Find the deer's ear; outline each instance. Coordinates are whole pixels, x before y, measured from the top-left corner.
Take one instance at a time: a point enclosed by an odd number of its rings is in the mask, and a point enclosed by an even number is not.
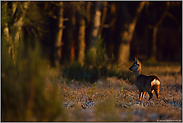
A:
[[[137,61],[136,56],[134,59],[136,63]]]
[[[141,63],[135,56],[135,62],[137,62],[137,64],[141,64]]]

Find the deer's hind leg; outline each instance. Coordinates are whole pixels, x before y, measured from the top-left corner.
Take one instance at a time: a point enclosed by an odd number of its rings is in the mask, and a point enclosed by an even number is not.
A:
[[[153,96],[152,92],[150,91],[148,91],[149,97],[150,95],[149,99],[150,101]]]
[[[157,98],[159,98],[159,85],[154,85],[154,90]]]

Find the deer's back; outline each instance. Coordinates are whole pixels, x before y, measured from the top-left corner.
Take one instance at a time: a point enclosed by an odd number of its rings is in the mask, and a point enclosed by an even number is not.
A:
[[[142,74],[138,76],[136,80],[136,84],[137,88],[144,91],[148,91],[152,89],[150,88],[154,85],[159,85],[160,83],[160,81],[157,76],[151,75],[153,76],[147,76]]]

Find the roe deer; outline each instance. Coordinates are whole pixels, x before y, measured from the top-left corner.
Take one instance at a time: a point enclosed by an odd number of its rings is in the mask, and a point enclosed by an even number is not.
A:
[[[139,90],[139,99],[141,102],[141,96],[144,100],[144,96],[147,91],[149,95],[149,101],[153,96],[152,92],[153,92],[154,90],[157,97],[158,99],[159,95],[159,91],[160,81],[157,76],[151,75],[153,76],[147,76],[142,74],[141,62],[136,58],[135,57],[135,61],[134,64],[128,69],[134,72],[135,73],[135,77],[136,85]]]

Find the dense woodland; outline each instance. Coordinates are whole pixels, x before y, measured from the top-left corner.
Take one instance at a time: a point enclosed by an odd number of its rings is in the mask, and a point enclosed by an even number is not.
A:
[[[106,1],[96,2],[83,1],[79,2],[31,2],[28,1],[24,2],[1,2],[1,8],[2,14],[1,25],[2,35],[7,39],[9,55],[14,59],[21,39],[23,42],[25,53],[28,46],[34,48],[38,41],[41,45],[42,57],[50,60],[50,65],[53,66],[70,62],[71,63],[75,60],[82,64],[86,61],[85,59],[88,55],[92,57],[90,61],[95,59],[95,55],[97,51],[97,44],[101,44],[101,49],[104,49],[105,59],[109,59],[113,63],[125,63],[134,58],[135,56],[143,60],[149,60],[147,59],[162,61],[181,61],[181,48],[182,6],[182,2],[110,2]]]
[[[1,109],[1,121],[154,121],[167,119],[182,121],[182,76],[179,75],[181,66],[182,54],[182,2],[120,2],[102,1],[92,2],[88,1],[74,2],[75,1],[61,2],[50,1],[43,2],[25,1],[21,2],[9,1],[1,1]],[[145,74],[155,74],[161,77],[161,85],[160,100],[153,99],[152,103],[142,104],[138,102],[138,91],[135,86],[135,81],[134,74],[128,69],[131,64],[134,57],[137,57],[143,64],[143,69]],[[88,104],[91,107],[87,108]],[[91,113],[93,118],[90,117]]]

